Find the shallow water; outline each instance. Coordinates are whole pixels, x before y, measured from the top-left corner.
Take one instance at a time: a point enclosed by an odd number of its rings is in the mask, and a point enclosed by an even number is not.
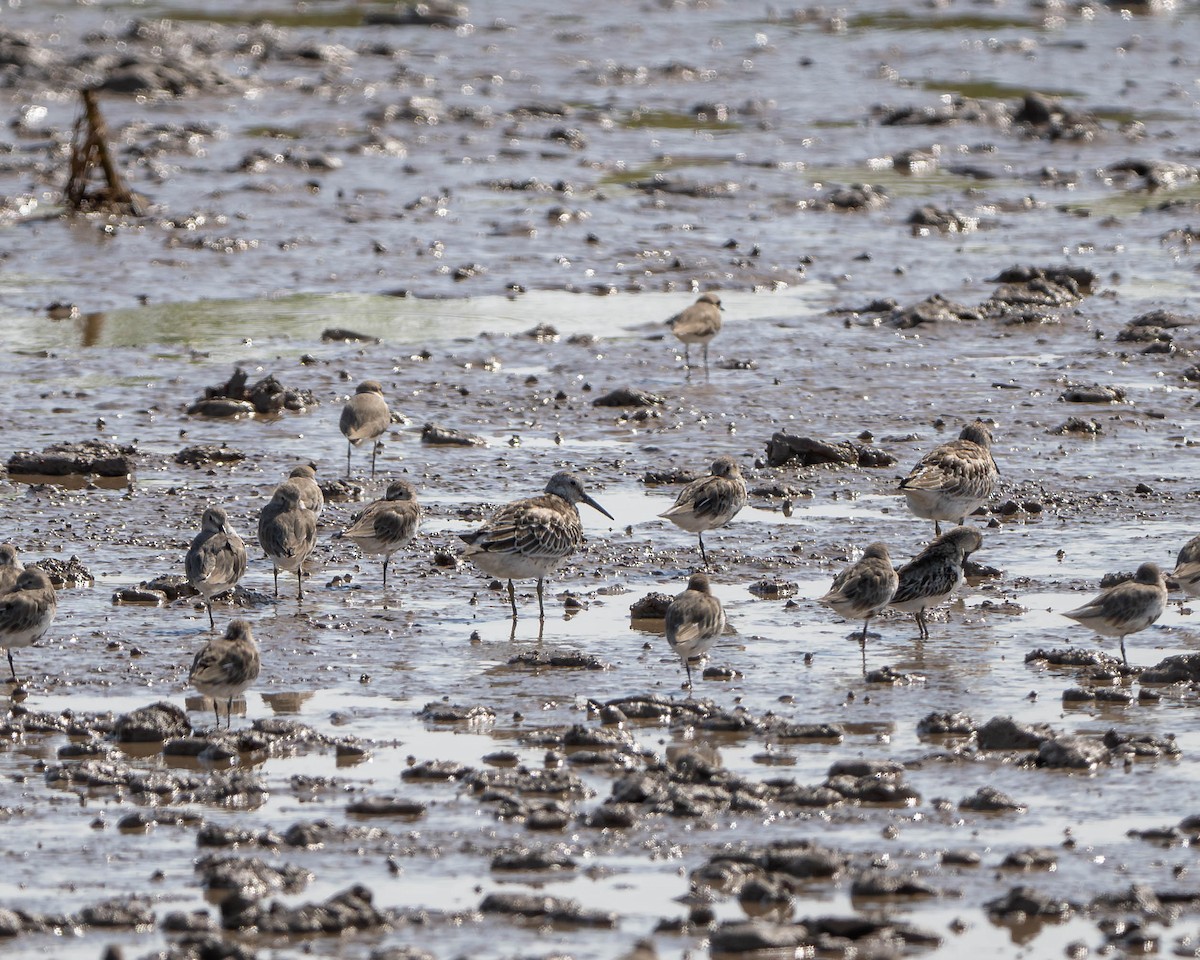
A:
[[[286,580],[278,602],[248,610],[265,665],[234,726],[277,714],[372,744],[368,761],[345,766],[326,748],[252,763],[271,793],[257,810],[199,809],[205,821],[280,831],[300,819],[368,826],[344,810],[348,796],[396,793],[430,802],[420,821],[373,820],[387,835],[313,850],[238,851],[312,869],[314,882],[284,902],[312,902],[364,882],[381,908],[432,911],[429,925],[303,942],[244,940],[263,956],[367,957],[379,947],[415,943],[440,957],[619,956],[648,936],[661,957],[706,951],[705,936],[655,932],[660,920],[685,918],[690,873],[726,847],[807,838],[919,874],[939,896],[877,903],[850,897],[850,877],[798,890],[794,916],[881,912],[942,935],[933,957],[1059,956],[1071,941],[1106,950],[1099,914],[1011,928],[990,920],[982,905],[1023,883],[1079,903],[1139,884],[1195,892],[1193,855],[1128,837],[1125,831],[1176,824],[1194,810],[1200,730],[1190,689],[1124,705],[1062,702],[1081,671],[1025,664],[1028,650],[1097,642],[1057,612],[1080,604],[1104,574],[1153,559],[1168,569],[1195,525],[1198,397],[1181,373],[1195,361],[1193,329],[1176,330],[1176,353],[1147,355],[1114,336],[1137,313],[1193,308],[1194,253],[1159,238],[1194,218],[1196,186],[1148,193],[1114,187],[1095,171],[1129,156],[1185,160],[1198,137],[1193,60],[1183,40],[1198,22],[1194,3],[1159,16],[1048,14],[1022,4],[947,13],[862,3],[842,22],[714,6],[606,5],[548,16],[529,4],[471,7],[472,30],[362,29],[358,4],[254,9],[287,25],[261,62],[238,52],[221,23],[247,11],[219,0],[204,4],[26,5],[5,10],[4,28],[57,34],[52,48],[72,49],[89,30],[115,36],[131,16],[194,15],[250,91],[166,101],[103,100],[110,126],[134,145],[147,141],[143,122],[212,124],[217,132],[130,172],[161,212],[102,234],[102,221],[5,218],[0,233],[5,449],[99,436],[138,446],[138,470],[128,486],[0,484],[7,537],[29,558],[80,556],[96,583],[62,591],[51,635],[15,656],[34,711],[126,711],[163,698],[187,707],[197,728],[212,724],[210,707],[185,688],[189,659],[207,637],[202,608],[113,605],[114,590],[181,568],[204,505],[221,501],[252,548],[245,586],[270,593],[271,573],[250,538],[270,490],[296,462],[315,462],[322,480],[344,472],[339,406],[358,380],[376,377],[406,419],[388,432],[371,498],[398,472],[415,481],[428,512],[419,541],[394,559],[383,598],[378,564],[330,539],[359,506],[330,504],[302,605]],[[777,480],[797,487],[790,516],[765,496],[705,541],[732,629],[709,658],[733,679],[697,681],[696,696],[792,720],[844,724],[843,742],[799,742],[632,722],[639,748],[663,756],[682,746],[710,747],[733,773],[819,784],[837,759],[898,760],[921,799],[908,808],[847,804],[826,811],[723,814],[712,822],[653,815],[622,832],[571,826],[541,837],[454,785],[400,781],[412,757],[484,765],[483,756],[507,748],[534,770],[547,763],[537,732],[594,719],[587,704],[645,692],[684,698],[682,669],[659,634],[631,628],[628,605],[652,590],[676,594],[698,559],[694,537],[656,519],[678,488],[643,484],[647,470],[704,468],[721,453],[739,458],[753,486]],[[121,894],[151,896],[156,914],[204,908],[193,826],[118,832],[132,800],[51,790],[41,772],[67,738],[27,735],[0,752],[0,813],[6,837],[0,907],[67,912]],[[977,558],[1004,573],[965,587],[922,642],[907,616],[874,620],[866,659],[921,678],[896,687],[864,682],[854,629],[814,602],[850,556],[877,538],[906,560],[931,534],[891,491],[913,462],[973,416],[993,417],[1005,500],[1042,502],[1041,514],[996,515]],[[585,509],[586,550],[547,584],[547,621],[539,630],[532,584],[521,584],[518,623],[484,576],[434,563],[490,507],[535,492],[561,466],[576,469],[616,522]],[[933,710],[1018,718],[1093,737],[1109,729],[1177,738],[1182,758],[1106,766],[1089,775],[1025,767],[993,753],[949,762],[915,724]],[[934,291],[976,304],[1011,262],[1084,265],[1098,273],[1100,292],[1063,312],[1063,323],[1021,327],[986,321],[902,330],[849,323],[825,312],[888,295],[908,304]],[[1147,138],[1129,139],[1112,124],[1092,143],[1033,141],[985,124],[886,128],[866,120],[874,104],[935,104],[947,90],[1014,97],[1024,77],[1088,110],[1142,117]],[[315,392],[320,404],[306,413],[231,422],[187,417],[186,406],[238,366]],[[764,446],[776,429],[838,441],[868,431],[899,463],[883,469],[766,468]],[[532,927],[475,912],[493,889],[536,890],[620,913],[614,930]],[[720,286],[727,314],[710,379],[685,373],[661,321],[694,299],[693,286]],[[110,942],[139,958],[165,946],[164,933],[89,930],[5,942],[4,957],[94,958]],[[430,90],[446,104],[492,111],[443,115],[438,126],[391,122],[405,157],[357,152],[372,107]],[[1195,615],[1174,603],[1155,626],[1127,641],[1139,666],[1200,648]],[[337,171],[236,169],[250,149],[295,142],[262,134],[267,126],[344,160]],[[571,872],[506,876],[488,869],[493,852],[512,842],[564,845],[579,862]],[[795,202],[855,180],[886,185],[894,201],[880,212],[846,215],[799,210]],[[972,210],[994,224],[962,237],[913,237],[903,219],[925,202]],[[0,171],[0,193],[52,196],[54,178],[20,161],[41,156],[38,135],[25,133]],[[69,129],[76,105],[46,82],[0,87],[10,112],[43,104],[48,128]],[[678,180],[738,181],[734,198],[650,195],[626,185],[658,171]],[[415,713],[440,698],[493,708],[496,721],[466,730],[424,723]],[[514,668],[511,657],[535,649],[594,653],[604,671]],[[337,66],[288,54],[309,40],[358,48],[375,39],[396,47]],[[1018,816],[960,813],[956,803],[989,783],[1030,807]],[[236,467],[179,467],[173,454],[195,443],[226,443],[248,454]],[[899,175],[874,159],[938,143],[943,168],[930,177]],[[665,398],[643,421],[591,401],[625,384]],[[1066,381],[1121,385],[1129,402],[1102,406],[1059,402]],[[1059,851],[1053,874],[998,869],[1004,855],[1031,844]],[[427,421],[482,435],[486,448],[427,447],[419,438]],[[614,771],[568,764],[592,792],[574,811],[596,808],[613,791]],[[502,177],[574,181],[572,193],[493,190]],[[175,243],[182,234],[255,240],[240,254]],[[798,586],[793,601],[758,599],[748,587],[773,575]],[[1049,433],[1072,414],[1103,424],[1092,440]],[[1148,921],[1166,951],[1196,924],[1187,913],[1174,926]],[[938,852],[964,846],[982,855],[979,868],[941,866]],[[380,345],[320,341],[329,326],[382,337]],[[995,181],[946,173],[951,156],[993,171]],[[567,117],[528,117],[519,105],[564,100]],[[731,122],[694,120],[698,103],[732,105]],[[1042,182],[1047,166],[1083,171],[1070,189]],[[544,137],[562,125],[584,131],[579,152]],[[208,218],[183,232],[159,222],[202,210]],[[712,904],[718,921],[744,916],[735,897]],[[75,303],[80,318],[47,319],[50,301]],[[557,343],[522,336],[541,322],[560,331]],[[995,211],[1027,195],[1045,205],[1017,213]],[[696,79],[664,78],[671,64],[696,66]],[[457,282],[451,271],[470,262],[487,271]],[[719,357],[755,361],[754,369],[722,369]],[[550,226],[553,207],[584,212]],[[151,768],[170,762],[152,751],[135,762]],[[566,617],[564,590],[587,605]],[[401,64],[430,78],[398,80]]]

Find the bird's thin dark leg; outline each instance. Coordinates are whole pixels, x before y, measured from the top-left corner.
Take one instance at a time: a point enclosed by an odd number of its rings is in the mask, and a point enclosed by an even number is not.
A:
[[[297,582],[298,586],[297,595],[298,600],[303,600],[302,575],[302,567],[298,567],[297,572]]]
[[[349,478],[351,469],[351,459],[352,445],[348,440],[347,451],[347,456],[346,477]]]
[[[1126,667],[1128,667],[1128,662],[1126,654],[1125,644],[1124,639],[1124,635],[1120,639],[1120,647],[1122,655],[1123,662]]]
[[[539,619],[544,621],[545,617],[543,595],[543,578],[538,578],[537,583],[537,593],[539,604]]]
[[[278,576],[278,566],[273,565],[274,587],[274,592],[276,597],[280,596],[279,595]]]
[[[371,478],[374,479],[376,470],[376,457],[379,445],[378,441],[373,441],[372,446],[372,455]]]
[[[510,578],[508,581],[508,592],[512,613],[512,618],[514,622],[517,618],[517,607],[515,597],[515,591],[513,582]]]
[[[686,342],[684,345],[685,349],[685,369],[690,373],[690,367],[689,346]]]
[[[215,696],[212,700],[215,718],[216,730],[220,730],[219,701]]]
[[[213,616],[211,605],[211,598],[206,601],[206,606],[208,613],[210,621],[210,630],[215,629],[215,622]]]
[[[690,693],[693,687],[693,685],[690,667],[690,657],[684,656],[684,662],[687,679],[687,685]]]
[[[939,521],[935,519],[935,537],[940,536],[940,525]]]
[[[703,564],[706,570],[709,568],[705,548],[703,542],[702,531],[698,533],[699,546],[702,556]]]
[[[385,556],[383,563],[383,589],[386,590],[387,582],[387,577],[388,565],[390,558],[389,556]]]
[[[864,625],[861,637],[860,642],[865,648],[868,632],[868,628],[870,616],[864,620]]]
[[[15,668],[11,650],[6,650],[8,661],[10,665],[10,670],[13,681],[15,685],[19,685],[19,681],[15,672]]]
[[[709,375],[708,347],[708,343],[703,343],[703,355],[705,376],[707,381]]]

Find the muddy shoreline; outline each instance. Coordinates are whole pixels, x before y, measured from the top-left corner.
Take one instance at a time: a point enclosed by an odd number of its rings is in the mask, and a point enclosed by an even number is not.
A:
[[[1156,13],[1011,4],[975,9],[756,12],[721,5],[613,6],[574,13],[523,6],[436,9],[435,24],[379,4],[316,3],[268,22],[219,1],[183,11],[144,6],[11,8],[0,27],[0,89],[12,122],[0,172],[0,314],[5,414],[5,540],[62,564],[58,619],[45,640],[16,654],[25,689],[0,720],[0,803],[9,869],[0,884],[0,947],[6,957],[273,957],[754,956],[1082,956],[1191,951],[1200,897],[1195,878],[1198,628],[1190,605],[1173,602],[1157,625],[1128,639],[1131,665],[1059,614],[1146,559],[1168,568],[1196,525],[1197,337],[1191,230],[1199,198],[1193,4]],[[854,628],[816,603],[835,573],[876,539],[907,560],[929,539],[894,488],[918,457],[978,416],[992,424],[1002,488],[978,517],[981,568],[919,639],[907,614],[873,620],[864,673]],[[585,548],[547,583],[547,622],[538,625],[532,582],[519,583],[515,625],[502,589],[458,560],[460,533],[563,468],[575,469],[616,522],[584,509]],[[263,671],[224,733],[213,733],[211,705],[186,687],[187,665],[208,634],[205,610],[174,581],[205,505],[220,502],[248,543],[252,563],[234,603],[216,603],[217,622],[247,616],[262,647]],[[629,614],[648,593],[678,594],[697,561],[695,537],[657,519],[686,479],[731,455],[747,474],[751,505],[705,541],[730,625],[689,697],[658,623]],[[108,84],[100,100],[132,185],[154,205],[149,218],[57,217],[57,189],[81,77]],[[312,462],[329,498],[302,605],[286,589],[278,599],[253,534],[260,508],[293,465]],[[414,482],[427,514],[419,537],[393,559],[384,595],[379,564],[331,537],[395,475]],[[344,478],[341,402],[363,378],[379,379],[398,417],[385,435],[378,478]],[[727,306],[709,377],[687,373],[663,321],[713,286]]]

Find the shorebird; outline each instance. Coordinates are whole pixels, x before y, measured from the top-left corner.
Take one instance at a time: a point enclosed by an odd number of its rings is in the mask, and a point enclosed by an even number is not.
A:
[[[865,652],[869,620],[886,608],[897,591],[899,579],[892,565],[887,546],[879,541],[868,546],[859,561],[836,576],[830,589],[819,601],[847,619],[864,619],[864,624],[860,642],[865,670]]]
[[[706,292],[699,297],[696,302],[678,314],[668,319],[667,323],[671,326],[673,334],[685,345],[685,367],[690,375],[689,345],[695,343],[703,344],[704,367],[706,379],[709,375],[708,358],[708,345],[721,329],[723,308],[719,296],[714,292]]]
[[[686,671],[689,690],[692,686],[690,660],[703,656],[716,642],[725,627],[726,619],[721,603],[711,592],[708,576],[700,571],[690,577],[687,589],[675,597],[668,607],[665,618],[666,638],[672,650],[681,658]]]
[[[231,724],[232,700],[243,693],[260,674],[260,654],[252,636],[250,624],[245,619],[235,619],[229,623],[224,637],[211,639],[195,656],[189,674],[189,682],[202,694],[213,699],[213,707],[218,729],[220,720],[219,699],[226,699],[227,729]]]
[[[1166,608],[1167,592],[1164,574],[1155,563],[1142,563],[1133,579],[1115,585],[1103,591],[1087,603],[1062,615],[1074,620],[1103,636],[1119,637],[1123,662],[1128,666],[1125,645],[1125,636],[1141,631],[1157,621]]]
[[[16,583],[25,568],[18,556],[17,548],[11,544],[5,543],[0,545],[0,595],[6,594],[15,588]]]
[[[410,482],[400,479],[389,484],[384,499],[371,503],[355,518],[347,529],[337,534],[336,538],[344,537],[353,540],[365,555],[383,555],[383,586],[386,591],[388,565],[392,554],[410,542],[417,532],[422,514],[415,488]]]
[[[300,488],[302,502],[307,509],[312,511],[319,518],[325,504],[324,496],[316,479],[316,473],[313,465],[298,465],[290,471],[289,478]]]
[[[968,556],[980,548],[983,536],[974,528],[957,526],[929,543],[920,553],[898,571],[898,584],[889,605],[894,609],[913,613],[922,639],[930,636],[924,612],[928,609],[938,605],[948,598],[963,577],[963,565]]]
[[[900,485],[910,510],[917,517],[935,521],[935,536],[940,536],[940,520],[952,521],[960,524],[992,495],[999,478],[999,472],[990,451],[992,440],[990,432],[982,422],[977,420],[963,428],[958,439],[940,445],[922,458]]]
[[[185,570],[188,581],[203,596],[210,620],[210,629],[215,628],[211,602],[214,597],[235,587],[246,570],[247,556],[244,541],[231,527],[225,510],[218,506],[206,508],[203,514],[201,532],[193,539],[185,559]]]
[[[507,579],[513,619],[518,618],[513,579],[536,578],[540,620],[544,620],[543,582],[545,577],[579,549],[584,540],[582,526],[576,504],[585,503],[611,520],[612,516],[585,492],[579,479],[572,472],[560,471],[549,480],[542,495],[513,502],[502,508],[474,532],[458,535],[469,545],[462,555],[482,571],[494,577]]]
[[[722,456],[713,462],[710,475],[688,483],[679,494],[673,506],[659,515],[675,524],[685,531],[697,533],[704,566],[709,567],[702,537],[703,532],[723,526],[731,521],[748,502],[747,489],[738,464],[732,457]]]
[[[347,478],[350,474],[351,449],[365,440],[372,441],[372,462],[371,477],[375,476],[375,463],[378,446],[378,438],[385,432],[391,421],[389,408],[384,398],[382,385],[376,380],[366,380],[359,384],[354,395],[344,405],[339,422],[340,430],[348,440],[347,457]]]
[[[1200,596],[1200,536],[1196,536],[1181,548],[1177,558],[1176,566],[1171,575],[1185,595],[1196,597]]]
[[[11,650],[30,646],[46,633],[54,619],[56,611],[56,596],[55,589],[47,574],[39,567],[31,566],[24,569],[18,578],[13,589],[0,597],[0,644],[6,651],[13,683],[19,685]]]
[[[280,570],[297,573],[298,599],[303,599],[302,579],[304,562],[314,548],[316,540],[316,520],[313,512],[304,507],[302,489],[290,480],[279,485],[274,492],[272,498],[261,510],[258,528],[259,543],[265,554],[272,560],[274,568],[275,593],[278,597],[278,574]]]

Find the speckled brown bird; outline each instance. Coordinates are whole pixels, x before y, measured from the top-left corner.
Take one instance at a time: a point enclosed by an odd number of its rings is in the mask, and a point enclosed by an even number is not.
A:
[[[371,477],[375,477],[375,468],[379,437],[383,435],[391,421],[391,414],[383,394],[382,384],[375,380],[366,380],[359,384],[354,395],[347,400],[341,413],[339,427],[348,442],[346,476],[350,476],[351,449],[365,440],[372,441]]]
[[[708,352],[709,344],[721,330],[723,308],[719,295],[713,292],[705,292],[693,304],[667,321],[676,337],[685,345],[685,368],[690,372],[691,366],[688,352],[690,344],[698,343],[703,345],[704,368],[706,379],[709,375]]]
[[[671,648],[682,660],[687,676],[688,688],[692,687],[690,661],[704,655],[717,641],[725,627],[726,619],[721,603],[711,592],[710,582],[706,574],[699,572],[691,576],[686,590],[674,598],[667,610],[665,620],[666,639]]]
[[[1166,608],[1167,590],[1164,574],[1155,563],[1143,563],[1139,567],[1133,579],[1115,585],[1103,591],[1084,605],[1063,614],[1103,636],[1119,638],[1123,662],[1128,665],[1125,644],[1125,636],[1141,631],[1157,621]]]
[[[398,479],[389,484],[384,499],[371,503],[356,517],[348,528],[336,536],[352,540],[365,555],[383,555],[383,587],[386,591],[388,567],[391,555],[410,542],[417,533],[422,514],[415,487],[408,480]]]
[[[920,553],[898,571],[898,585],[888,606],[914,615],[922,639],[930,636],[924,611],[945,602],[963,578],[963,566],[967,558],[982,545],[982,535],[972,527],[958,526],[931,541]]]
[[[738,463],[732,457],[722,456],[713,461],[710,475],[690,482],[682,489],[671,507],[659,515],[687,531],[697,533],[704,566],[709,567],[702,535],[704,531],[718,528],[730,522],[748,503],[747,488]]]
[[[213,699],[213,707],[218,728],[220,723],[219,700],[225,699],[227,728],[231,723],[232,700],[243,693],[260,675],[260,654],[252,635],[250,624],[245,619],[235,619],[229,623],[224,637],[211,639],[195,656],[189,674],[189,682],[202,694]]]
[[[48,575],[40,567],[30,566],[23,570],[11,591],[0,597],[0,646],[6,650],[13,684],[19,684],[12,656],[12,649],[28,647],[44,636],[54,619],[57,606],[55,589]]]
[[[836,576],[830,589],[819,601],[847,619],[864,619],[864,625],[860,639],[865,669],[865,651],[869,620],[888,606],[895,594],[899,583],[898,575],[893,567],[887,546],[880,542],[869,544],[860,560]]]
[[[203,596],[210,621],[210,629],[216,628],[211,607],[213,598],[235,587],[245,572],[247,564],[247,552],[242,538],[233,530],[225,510],[217,505],[206,509],[203,514],[201,531],[193,540],[185,558],[185,571],[188,581]]]
[[[303,491],[290,479],[276,488],[270,501],[262,508],[258,528],[258,535],[261,548],[273,564],[275,595],[278,596],[278,570],[297,573],[298,599],[303,599],[303,565],[316,544],[316,521],[314,513],[303,505]]]
[[[912,513],[918,517],[934,520],[936,537],[940,535],[940,520],[952,521],[961,525],[965,519],[992,496],[999,479],[999,472],[991,452],[992,436],[983,422],[975,421],[962,429],[958,439],[940,445],[922,458],[900,485]]]

